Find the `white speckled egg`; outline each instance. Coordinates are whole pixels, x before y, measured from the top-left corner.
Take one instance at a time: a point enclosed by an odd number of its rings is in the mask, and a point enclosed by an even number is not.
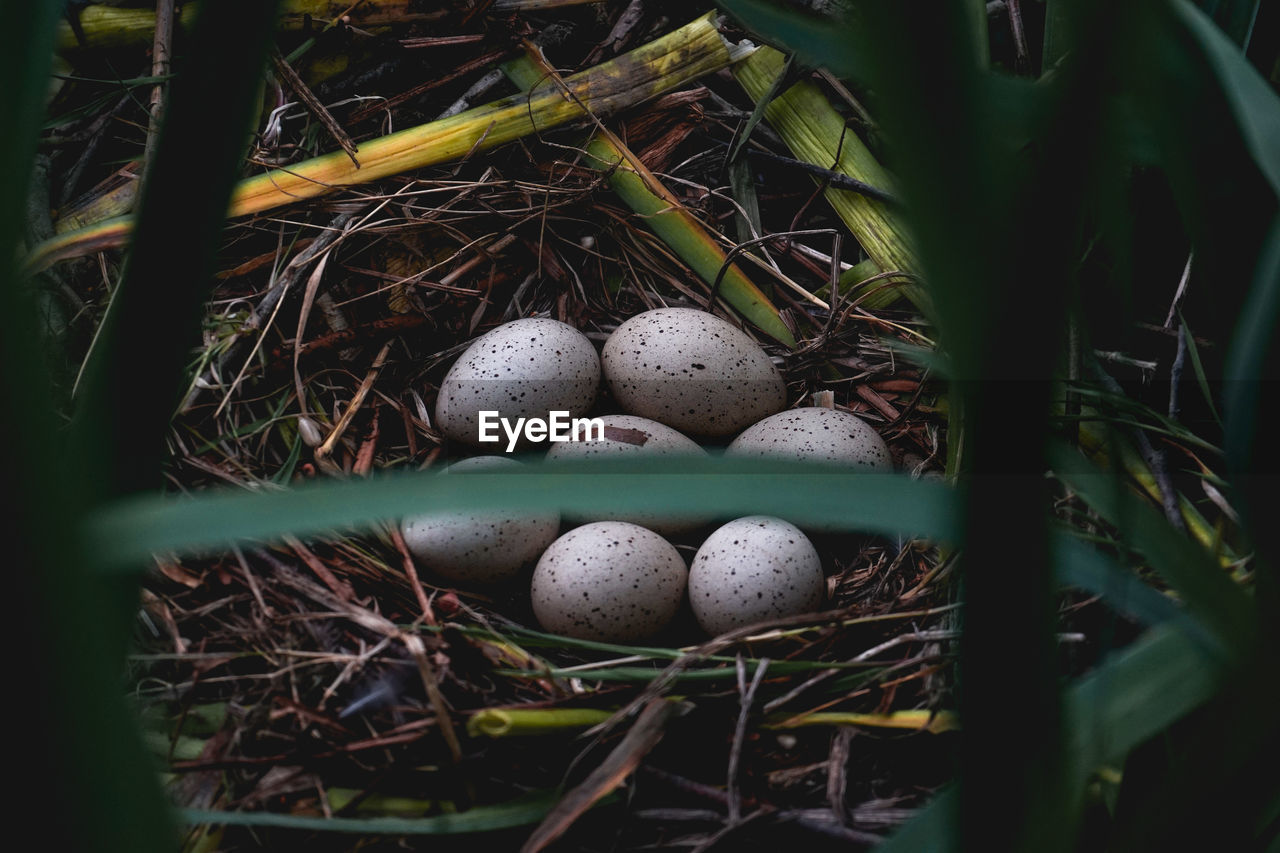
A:
[[[889,450],[874,428],[854,414],[821,407],[806,407],[779,413],[760,421],[744,431],[727,447],[726,456],[782,456],[816,462],[824,462],[887,471],[893,468]]]
[[[445,512],[410,517],[403,520],[401,530],[407,547],[420,563],[448,582],[468,586],[484,586],[497,584],[515,577],[524,565],[534,562],[559,533],[560,518],[557,512],[514,515],[499,513],[461,513]],[[480,456],[459,461],[445,470],[444,475],[516,467],[522,464],[508,457]]]
[[[585,440],[585,434],[576,441],[553,444],[547,452],[546,460],[601,459],[690,455],[704,458],[707,452],[693,440],[673,429],[658,422],[632,415],[606,415],[598,419],[604,424],[603,440]],[[650,513],[617,513],[601,510],[590,515],[570,517],[572,521],[618,520],[634,523],[665,536],[685,533],[704,525],[706,519]]]
[[[547,631],[577,638],[613,642],[632,642],[648,638],[666,626],[677,612],[686,590],[687,570],[683,559],[673,545],[650,530],[623,521],[601,521],[575,528],[554,541],[541,556],[534,572],[531,589],[533,610],[538,621]]]
[[[713,532],[698,550],[690,567],[688,587],[691,606],[699,625],[710,634],[716,635],[757,622],[819,610],[825,598],[825,583],[820,557],[809,539],[795,526],[780,519],[767,516],[749,516],[732,521]]]
[[[498,444],[479,441],[479,413],[483,410],[495,411],[514,424],[516,418],[548,418],[551,411],[566,411],[571,418],[584,415],[594,402],[600,381],[600,361],[593,345],[581,332],[566,324],[550,318],[522,318],[506,323],[477,338],[450,368],[441,385],[435,408],[436,426],[449,438],[488,449],[505,450],[507,441],[502,429],[495,426]]]
[[[655,420],[691,435],[712,437],[730,435],[786,406],[785,381],[760,345],[740,329],[707,312],[689,308],[662,308],[641,313],[621,324],[607,340],[602,350],[602,367],[609,386],[620,406],[630,413]]]

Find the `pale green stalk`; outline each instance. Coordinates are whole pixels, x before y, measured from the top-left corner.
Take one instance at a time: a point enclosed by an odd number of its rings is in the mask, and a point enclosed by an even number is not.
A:
[[[815,85],[801,80],[773,99],[765,109],[765,117],[797,158],[807,163],[834,170],[879,189],[892,192],[894,181]],[[824,196],[881,272],[900,271],[914,277],[920,275],[921,266],[911,246],[903,217],[888,203],[849,190],[826,187]],[[756,102],[765,97],[786,63],[781,52],[764,46],[733,66],[733,75]],[[879,290],[861,303],[867,308],[884,307],[902,295],[924,310],[927,296],[918,284]]]
[[[655,234],[727,302],[758,328],[789,347],[795,348],[796,340],[767,296],[745,275],[737,264],[727,264],[727,255],[717,239],[611,131],[600,124],[585,146],[585,164],[605,174],[609,185]],[[505,64],[504,71],[520,88],[529,89],[547,80],[559,80],[553,70],[531,45],[525,55]]]
[[[604,722],[610,718],[613,712],[603,710],[579,708],[551,709],[484,709],[476,713],[468,720],[467,731],[470,736],[477,737],[482,735],[494,738],[501,737],[552,734],[572,729],[586,729]]]

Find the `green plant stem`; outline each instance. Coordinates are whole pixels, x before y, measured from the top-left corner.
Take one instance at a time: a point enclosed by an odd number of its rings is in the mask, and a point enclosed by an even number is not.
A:
[[[787,729],[812,726],[862,726],[872,728],[902,729],[927,732],[936,734],[956,729],[960,726],[954,713],[947,711],[934,712],[926,711],[900,711],[886,714],[842,712],[821,712],[796,714],[786,713],[769,714],[762,726],[771,729]]]
[[[800,81],[788,88],[765,107],[765,117],[799,160],[826,168],[833,168],[849,177],[891,192],[895,182],[812,82]],[[825,188],[824,196],[881,271],[899,271],[917,276],[921,268],[901,216],[889,204],[846,189]],[[756,102],[765,97],[783,71],[785,59],[777,50],[764,46],[732,68],[736,80]],[[928,305],[924,291],[914,283],[881,291],[863,301],[867,308],[885,307],[904,295],[924,311]]]
[[[475,713],[467,722],[467,732],[471,737],[486,736],[492,738],[534,735],[553,734],[567,730],[585,729],[603,723],[615,712],[596,709],[520,709],[511,709],[484,709]]]
[[[604,174],[609,185],[652,231],[657,235],[710,286],[719,288],[718,294],[758,328],[788,347],[795,348],[796,340],[766,295],[745,275],[737,264],[727,264],[727,254],[708,230],[611,131],[600,124],[585,146],[585,162],[592,168]],[[525,55],[504,64],[503,69],[510,79],[526,91],[550,78],[559,79],[532,46],[527,46]]]

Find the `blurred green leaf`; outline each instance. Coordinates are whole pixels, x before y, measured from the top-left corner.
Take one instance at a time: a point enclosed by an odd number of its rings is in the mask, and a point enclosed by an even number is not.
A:
[[[520,470],[452,476],[433,473],[402,473],[349,481],[307,484],[288,490],[265,492],[210,492],[191,498],[168,498],[149,495],[123,499],[93,515],[84,531],[96,564],[115,567],[137,563],[155,552],[225,546],[244,539],[320,533],[343,527],[365,527],[404,515],[436,511],[559,509],[583,513],[607,504],[619,511],[651,510],[730,518],[754,513],[775,515],[820,526],[947,541],[958,536],[952,491],[938,483],[913,480],[904,475],[867,473],[770,460],[670,458],[643,462],[530,462]]]
[[[1223,643],[1223,649],[1236,656],[1248,648],[1256,633],[1256,625],[1248,598],[1198,545],[1176,530],[1152,507],[1120,484],[1117,478],[1090,465],[1072,449],[1057,444],[1050,453],[1054,474],[1074,491],[1107,522],[1116,528],[1121,539],[1128,547],[1145,558],[1154,570],[1182,596],[1189,611]]]
[[[94,583],[66,531],[84,504],[85,489],[56,414],[52,382],[35,306],[34,289],[15,269],[26,218],[27,193],[47,89],[54,32],[63,3],[4,3],[0,33],[0,77],[7,85],[0,107],[0,291],[0,312],[6,327],[0,334],[0,396],[6,408],[0,423],[0,441],[8,460],[0,471],[0,489],[8,499],[0,526],[10,578],[6,647],[13,649],[5,675],[23,724],[10,765],[20,779],[8,805],[38,837],[36,846],[56,850],[168,851],[174,846],[168,811],[121,687],[120,658],[113,654]]]
[[[199,14],[191,38],[173,81],[162,133],[141,188],[137,231],[123,277],[88,363],[74,422],[75,440],[111,449],[87,455],[81,476],[104,496],[159,487],[165,436],[179,396],[187,353],[198,343],[202,306],[212,281],[210,276],[234,185],[241,170],[265,56],[275,20],[276,3],[253,0],[226,0]],[[229,56],[225,46],[234,43],[237,49]]]
[[[1261,415],[1262,379],[1274,379],[1274,359],[1277,323],[1280,319],[1280,214],[1274,218],[1264,242],[1244,308],[1240,315],[1232,340],[1225,369],[1226,387],[1224,405],[1226,420],[1226,449],[1236,472],[1251,473]]]
[[[1045,0],[1045,17],[1041,74],[1048,73],[1061,60],[1067,48],[1065,36],[1066,24],[1071,0]]]
[[[1053,627],[1053,583],[1046,526],[1048,485],[1042,478],[1049,389],[1078,250],[1084,206],[1091,199],[1104,122],[1096,93],[1112,72],[1114,30],[1098,2],[1074,3],[1072,55],[1076,58],[1048,87],[1008,83],[987,71],[972,36],[975,22],[966,3],[855,2],[829,36],[814,20],[777,13],[771,21],[754,0],[726,0],[725,5],[757,31],[865,88],[884,143],[886,166],[895,174],[935,311],[938,341],[954,367],[950,396],[949,440],[962,430],[964,464],[957,473],[965,523],[959,569],[965,606],[957,690],[963,726],[959,747],[958,823],[952,828],[971,849],[1066,849],[1075,817],[1062,770],[1064,742]],[[1023,714],[1001,714],[1010,672],[1018,672]],[[1010,399],[1017,399],[1017,419],[1006,416]],[[1035,297],[1028,300],[1027,283],[1035,282]]]
[[[1209,65],[1216,74],[1220,88],[1236,120],[1236,125],[1255,161],[1275,192],[1280,196],[1280,98],[1248,61],[1238,46],[1203,13],[1187,0],[1174,0],[1171,6],[1177,19],[1198,45]]]
[[[1278,826],[1268,826],[1267,816],[1278,790],[1274,777],[1274,757],[1280,754],[1280,732],[1274,722],[1280,683],[1266,676],[1275,647],[1267,647],[1234,677],[1220,678],[1213,699],[1182,719],[1158,718],[1168,724],[1127,756],[1107,848],[1111,850],[1260,850],[1267,840],[1277,837]],[[1184,686],[1170,679],[1163,686],[1175,699]]]
[[[1072,771],[1077,791],[1082,790],[1086,778],[1096,767],[1124,756],[1130,750],[1211,699],[1224,679],[1222,669],[1195,641],[1174,627],[1163,626],[1150,630],[1137,643],[1114,655],[1094,671],[1075,682],[1066,692],[1065,708],[1070,736],[1068,751],[1074,764]],[[942,791],[913,818],[877,849],[891,853],[926,850],[937,853],[959,849],[954,829],[958,804],[954,788]]]
[[[1071,383],[1068,390],[1086,406],[1083,413],[1073,418],[1087,422],[1102,422],[1106,424],[1133,426],[1149,434],[1162,435],[1176,439],[1181,444],[1221,455],[1222,449],[1200,437],[1178,421],[1126,395],[1101,388],[1094,384]],[[1063,415],[1062,420],[1070,420]]]
[[[1214,20],[1225,34],[1236,44],[1247,48],[1259,10],[1260,0],[1202,0],[1199,4],[1203,11]]]
[[[160,137],[142,181],[136,238],[86,364],[69,437],[84,453],[74,461],[91,505],[118,495],[160,488],[166,436],[181,390],[187,353],[200,341],[201,316],[233,186],[243,164],[268,44],[273,31],[276,3],[253,0],[228,0],[202,8],[171,84]],[[134,624],[140,563],[134,577],[100,582],[94,593],[100,603],[99,619],[108,626],[107,647],[117,659],[124,656]],[[229,55],[225,46],[234,43],[237,51]]]
[[[1076,538],[1067,530],[1059,530],[1051,540],[1058,582],[1099,596],[1116,611],[1149,626],[1168,623],[1208,646],[1217,641],[1171,598],[1155,590],[1134,572],[1126,569],[1110,557]]]
[[[1209,700],[1223,682],[1225,674],[1221,659],[1211,654],[1191,636],[1173,626],[1163,625],[1149,631],[1141,640],[1111,657],[1107,662],[1075,683],[1067,692],[1067,709],[1072,722],[1070,752],[1076,761],[1079,784],[1099,765],[1122,758],[1126,752]]]
[[[958,797],[954,787],[949,787],[937,794],[908,821],[876,848],[881,853],[915,853],[922,850],[931,853],[949,853],[961,849],[954,828],[958,821]]]

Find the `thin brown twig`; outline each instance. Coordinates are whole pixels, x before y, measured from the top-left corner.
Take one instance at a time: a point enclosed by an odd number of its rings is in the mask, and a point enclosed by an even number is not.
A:
[[[181,412],[189,410],[206,390],[218,387],[219,379],[234,363],[244,357],[244,362],[218,408],[215,417],[224,409],[247,371],[254,353],[262,342],[262,336],[252,334],[267,328],[282,306],[283,299],[294,289],[293,285],[300,281],[311,263],[326,256],[329,249],[342,239],[358,213],[341,213],[307,245],[287,266],[273,287],[268,290],[239,329],[237,337],[217,360],[216,364],[206,368],[195,381],[181,407]]]
[[[882,652],[902,644],[913,642],[931,642],[958,638],[958,633],[954,631],[919,631],[899,635],[862,652],[855,656],[846,660],[845,665],[866,662]],[[783,706],[814,686],[841,672],[841,668],[829,668],[821,671],[786,693],[766,703],[763,709],[766,713],[773,711]]]
[[[390,340],[383,344],[362,381],[357,389],[354,397],[344,411],[338,422],[324,441],[316,450],[315,454],[317,461],[329,457],[356,415],[360,410],[374,382],[380,374],[389,354],[394,341]]]
[[[423,94],[489,65],[505,56],[511,51],[508,47],[500,50],[492,51],[460,65],[449,73],[425,81],[399,94],[373,105],[358,110],[351,114],[349,120],[352,125],[357,124],[380,112],[387,112]]]
[[[620,785],[635,769],[663,736],[667,722],[674,716],[688,710],[687,704],[661,699],[654,699],[647,703],[628,733],[609,755],[582,783],[566,794],[533,833],[521,848],[521,853],[537,853],[563,834],[586,809]]]
[[[400,39],[401,47],[409,49],[427,48],[468,44],[483,41],[487,35],[483,33],[473,33],[448,36],[417,37]]]
[[[398,526],[393,524],[389,526],[390,535],[397,550],[401,556],[406,577],[417,601],[425,624],[434,625],[438,624],[429,599],[419,579],[414,561],[408,549],[402,534]]]
[[[738,774],[749,715],[757,691],[770,663],[768,657],[759,659],[749,688],[745,683],[745,663],[740,652],[735,662],[740,696],[740,709],[730,749],[727,776],[728,808],[728,822],[731,826],[741,821],[741,811],[738,788]]]
[[[840,726],[833,737],[827,765],[827,781],[826,788],[828,804],[832,813],[841,825],[848,825],[848,810],[846,804],[848,781],[848,765],[851,743],[856,733],[856,729],[850,726]]]
[[[356,167],[360,167],[356,145],[340,124],[320,101],[282,55],[278,49],[273,47],[270,54],[273,67],[277,75],[303,104],[321,123],[348,156]]]
[[[355,594],[349,583],[337,578],[319,558],[296,537],[289,535],[284,535],[283,540],[332,592],[342,600],[349,603],[354,600]]]
[[[721,843],[730,835],[743,829],[754,823],[775,813],[772,809],[760,808],[748,814],[735,822],[728,822],[719,830],[692,849],[691,853],[705,853]]]

